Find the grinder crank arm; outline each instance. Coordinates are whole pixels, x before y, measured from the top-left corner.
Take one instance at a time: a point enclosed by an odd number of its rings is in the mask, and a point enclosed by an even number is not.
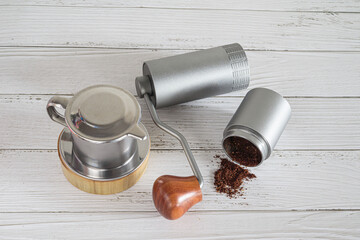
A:
[[[144,93],[144,98],[153,120],[156,125],[163,130],[176,138],[180,141],[192,170],[195,176],[183,177],[167,175],[160,176],[154,183],[153,188],[153,200],[156,208],[161,215],[168,219],[173,220],[180,218],[184,214],[194,205],[202,200],[202,194],[201,189],[203,185],[203,178],[185,137],[179,132],[161,121],[158,116],[154,106],[148,94]]]

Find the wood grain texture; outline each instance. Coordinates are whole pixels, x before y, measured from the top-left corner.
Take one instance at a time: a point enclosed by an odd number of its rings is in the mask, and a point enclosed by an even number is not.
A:
[[[249,211],[319,210],[360,210],[360,151],[277,151],[258,168],[250,169],[258,177],[248,182],[243,186],[246,188],[244,197],[236,199],[229,199],[224,195],[216,193],[213,183],[215,170],[219,167],[219,160],[212,157],[216,154],[224,154],[220,151],[195,151],[194,155],[204,178],[204,187],[202,188],[203,200],[188,211],[216,211],[221,210],[230,212],[238,210]],[[137,184],[126,191],[113,195],[96,195],[83,192],[72,186],[63,175],[56,151],[47,150],[14,151],[0,151],[0,179],[1,183],[0,188],[0,214],[10,212],[91,212],[95,215],[100,212],[116,212],[139,211],[156,211],[152,198],[152,187],[155,180],[162,175],[190,176],[192,172],[182,151],[151,151],[148,168]],[[128,217],[136,218],[136,215]]]
[[[32,6],[24,6],[20,8],[15,6],[1,6],[0,11],[0,46],[55,46],[80,47],[150,48],[196,49],[222,45],[227,43],[240,42],[245,49],[270,50],[319,50],[342,51],[360,51],[360,45],[360,19],[358,13],[320,13],[298,12],[262,12],[246,11],[240,12],[225,10],[214,10],[208,11],[198,10],[129,8],[100,8],[92,7],[88,8],[68,7],[64,8],[56,7]]]
[[[360,143],[360,120],[359,116],[360,108],[360,98],[288,98],[292,109],[292,117],[275,149],[359,149]],[[31,95],[1,95],[0,100],[0,108],[4,114],[0,114],[0,131],[2,135],[0,142],[0,149],[56,149],[57,137],[61,130],[61,126],[51,121],[46,112],[45,107],[48,100],[51,96]],[[161,119],[168,124],[184,134],[193,149],[221,149],[222,132],[242,100],[242,98],[216,97],[201,100],[158,110]],[[155,126],[143,101],[140,99],[142,110],[142,120],[152,139],[152,149],[182,149],[178,141]]]
[[[189,52],[178,50],[161,50],[157,51],[143,50],[98,49],[94,48],[85,49],[73,48],[21,48],[0,48],[0,94],[65,94],[74,93],[90,85],[99,84],[109,84],[122,87],[136,94],[134,83],[135,77],[141,75],[141,69],[143,61]],[[360,96],[360,74],[359,67],[355,63],[360,62],[360,53],[340,52],[268,52],[246,51],[251,67],[251,77],[250,88],[267,87],[279,92],[287,96],[308,96],[355,97]],[[243,96],[247,91],[236,91],[225,96]],[[333,66],[339,66],[341,63],[341,68]]]
[[[285,11],[309,11],[332,12],[360,12],[359,0],[336,1],[328,0],[312,0],[308,1],[290,0],[260,0],[256,1],[248,0],[241,1],[241,5],[237,0],[224,0],[220,1],[206,0],[188,0],[178,1],[156,0],[149,0],[145,1],[141,0],[131,0],[133,1],[121,0],[116,1],[108,0],[89,0],[85,1],[81,0],[60,0],[56,1],[42,0],[29,0],[25,1],[21,0],[3,0],[1,3],[2,6],[57,6],[62,7],[66,6],[89,7],[136,8],[159,8],[182,9],[193,9],[195,8],[207,10],[212,9],[216,10],[220,9],[237,10],[246,10]]]
[[[168,221],[154,212],[122,213],[117,212],[96,214],[90,213],[29,213],[25,214],[9,213],[0,215],[0,239],[21,239],[25,236],[29,239],[45,240],[54,238],[65,239],[90,239],[100,239],[104,240],[111,239],[178,239],[313,239],[317,238],[326,239],[345,239],[354,240],[359,239],[360,231],[358,227],[360,218],[360,212],[350,211],[338,212],[215,212],[204,213],[190,213],[177,221]]]
[[[134,171],[130,174],[119,179],[108,181],[98,181],[86,178],[75,172],[66,164],[64,159],[63,159],[59,150],[59,146],[61,133],[58,140],[58,155],[63,173],[64,175],[71,184],[81,190],[88,193],[105,195],[118,193],[126,190],[133,186],[141,177],[145,171],[147,167],[148,163],[149,153],[147,155],[140,166]]]
[[[189,209],[202,200],[202,194],[200,186],[196,176],[182,177],[170,175],[163,175],[156,179],[154,183],[152,191],[153,201],[156,208],[161,215],[170,220],[175,220],[183,216]]]

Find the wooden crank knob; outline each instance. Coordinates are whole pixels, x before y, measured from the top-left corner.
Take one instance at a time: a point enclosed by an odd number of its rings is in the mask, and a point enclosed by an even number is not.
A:
[[[168,219],[173,220],[177,219],[184,215],[191,207],[202,200],[202,194],[198,180],[195,176],[183,177],[174,176],[168,175],[163,175],[158,178],[154,183],[153,188],[153,200],[156,208],[161,215]]]

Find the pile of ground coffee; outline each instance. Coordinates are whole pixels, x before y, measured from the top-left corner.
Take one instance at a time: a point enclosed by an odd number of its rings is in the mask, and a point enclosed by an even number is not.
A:
[[[225,150],[229,156],[234,161],[244,166],[250,167],[254,167],[260,164],[261,162],[261,158],[262,158],[260,150],[253,144],[249,141],[243,138],[235,136],[231,137],[229,137],[224,140],[223,145]]]
[[[220,167],[215,173],[214,182],[215,187],[217,192],[221,193],[225,193],[229,198],[233,198],[238,196],[242,196],[244,188],[242,186],[243,182],[257,177],[248,171],[248,170],[241,167],[229,161],[225,158],[220,157],[219,155],[213,156],[221,160]]]

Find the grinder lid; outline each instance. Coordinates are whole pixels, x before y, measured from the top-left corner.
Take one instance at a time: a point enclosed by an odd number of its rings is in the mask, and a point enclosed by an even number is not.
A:
[[[141,116],[141,111],[140,106],[134,96],[127,91],[117,87],[105,85],[97,85],[82,90],[75,95],[70,101],[66,108],[65,115],[65,121],[72,132],[81,138],[89,141],[102,142],[107,142],[118,141],[127,136],[131,136],[141,140],[146,138],[146,133],[138,126]]]

